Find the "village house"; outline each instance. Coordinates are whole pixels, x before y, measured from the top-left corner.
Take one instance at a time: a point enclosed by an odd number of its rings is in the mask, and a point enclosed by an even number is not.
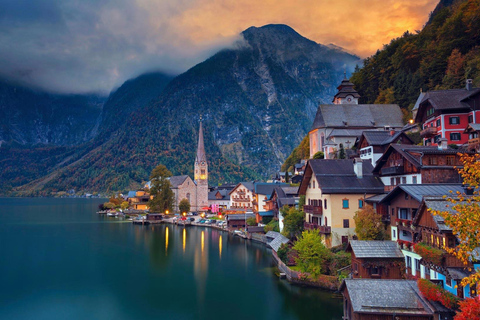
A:
[[[383,130],[400,129],[404,126],[402,119],[403,115],[398,105],[390,104],[358,104],[359,94],[353,87],[355,85],[345,78],[339,86],[337,94],[333,97],[333,104],[319,106],[311,129],[309,132],[310,154],[310,159],[319,151],[323,151],[326,159],[330,159],[335,158],[342,145],[344,149],[352,148],[357,140],[365,130]]]
[[[405,278],[405,267],[404,256],[394,241],[370,241],[350,240],[345,252],[351,252],[351,273],[353,278],[390,279],[401,279]]]
[[[447,212],[451,214],[456,214],[452,204],[443,197],[425,197],[420,207],[418,214],[413,223],[417,237],[415,242],[423,244],[421,250],[417,250],[421,257],[420,263],[431,272],[426,272],[424,277],[422,273],[422,278],[432,279],[441,281],[443,288],[461,298],[471,297],[475,292],[475,288],[470,288],[470,286],[462,287],[460,283],[462,279],[472,273],[476,268],[480,268],[480,263],[465,265],[456,257],[445,252],[442,248],[455,248],[459,241],[450,227],[446,225],[444,219],[439,215],[434,215],[430,210]]]
[[[344,301],[344,314],[342,319],[347,320],[389,320],[393,319],[398,320],[430,320],[445,319],[444,315],[439,313],[437,308],[422,295],[419,289],[416,281],[410,280],[386,279],[345,279],[340,288]],[[440,312],[442,312],[444,308],[440,308]]]
[[[384,192],[384,186],[380,179],[371,173],[373,168],[369,161],[364,163],[358,158],[354,160],[348,159],[333,160],[329,159],[312,159],[307,162],[304,178],[299,188],[299,195],[305,195],[306,204],[303,209],[305,213],[305,229],[314,229],[325,236],[325,244],[329,247],[336,246],[346,242],[354,235],[355,225],[353,218],[355,212],[364,207],[365,198]]]
[[[245,229],[247,225],[247,220],[250,218],[255,218],[255,214],[251,212],[248,212],[244,213],[228,214],[224,217],[227,223],[227,228],[231,230]]]
[[[417,184],[401,184],[394,189],[382,199],[379,203],[386,206],[390,223],[389,225],[390,229],[391,240],[397,242],[405,257],[406,271],[409,275],[425,278],[436,278],[428,268],[422,268],[420,261],[421,257],[413,251],[413,246],[416,241],[415,237],[415,233],[412,227],[413,222],[417,215],[419,209],[424,197],[429,196],[441,196],[450,194],[450,190],[454,193],[459,192],[463,192],[465,188],[460,184],[425,184],[421,185]]]
[[[255,194],[254,196],[255,189],[254,182],[240,182],[231,190],[229,194],[230,198],[230,210],[235,210],[243,212],[248,211],[246,210],[253,212],[254,208]]]
[[[208,195],[208,203],[210,208],[215,208],[213,207],[218,206],[218,208],[225,209],[230,209],[230,197],[229,192],[232,190],[224,189],[217,189],[219,190],[214,190],[209,192]]]
[[[274,216],[274,210],[269,210],[269,206],[267,203],[268,198],[269,198],[273,191],[277,187],[287,187],[290,185],[283,183],[267,183],[255,182],[254,185],[254,212],[256,215],[257,222],[259,223],[265,220],[267,222],[271,220]]]
[[[280,211],[283,206],[292,207],[298,205],[299,198],[298,195],[298,187],[284,186],[276,186],[273,190],[271,194],[266,200],[266,209],[273,212],[273,217],[279,221],[279,227],[281,232],[283,229],[283,217]]]
[[[136,191],[129,191],[128,195],[127,196],[127,200],[129,204],[129,208],[142,211],[148,210],[148,202],[151,198],[150,194],[143,190],[138,190]]]
[[[404,131],[388,130],[390,131],[380,131],[364,131],[359,139],[357,143],[357,150],[359,150],[359,155],[362,160],[366,161],[366,160],[370,161],[373,166],[375,166],[377,162],[387,149],[389,145],[393,143],[406,144],[414,144],[412,140],[406,135]]]
[[[469,124],[480,124],[480,88],[473,88],[472,79],[467,79],[465,89],[438,90],[421,93],[413,110],[415,117],[415,122],[420,123],[422,127],[421,136],[423,139],[423,144],[427,146],[430,145],[434,146],[438,144],[441,138],[447,139],[447,144],[452,144],[463,145],[469,143],[469,135],[464,131]]]
[[[458,153],[466,151],[451,148],[446,145],[446,139],[438,146],[424,146],[397,144],[391,144],[377,162],[372,172],[380,177],[385,186],[385,191],[392,191],[397,185],[404,184],[452,183],[461,183],[461,178],[456,168],[462,165]]]

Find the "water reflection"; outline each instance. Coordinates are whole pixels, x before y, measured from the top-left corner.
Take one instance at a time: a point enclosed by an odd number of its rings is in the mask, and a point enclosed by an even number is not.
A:
[[[219,244],[219,259],[221,259],[222,253],[222,237],[220,234],[218,242]]]
[[[167,257],[168,253],[168,249],[169,237],[169,229],[170,228],[166,227],[165,232],[165,254]]]
[[[184,228],[183,231],[183,253],[185,253],[186,245],[186,228]]]

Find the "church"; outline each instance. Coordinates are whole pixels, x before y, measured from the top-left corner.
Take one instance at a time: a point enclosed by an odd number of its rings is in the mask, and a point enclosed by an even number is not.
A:
[[[174,211],[178,212],[178,206],[181,200],[186,199],[188,200],[191,206],[190,211],[205,211],[208,206],[208,164],[205,151],[204,142],[202,122],[200,120],[199,134],[198,139],[197,152],[194,165],[194,181],[187,175],[174,176],[170,177],[171,188],[174,194]]]
[[[324,152],[325,158],[330,159],[335,158],[341,147],[348,149],[354,146],[356,140],[361,136],[363,131],[372,130],[391,130],[400,129],[404,126],[402,119],[403,115],[399,106],[395,104],[359,104],[358,100],[360,97],[359,93],[354,89],[354,84],[349,81],[346,76],[337,88],[338,92],[333,99],[333,104],[325,104],[319,105],[311,130],[309,131],[310,151],[310,159],[319,151]]]

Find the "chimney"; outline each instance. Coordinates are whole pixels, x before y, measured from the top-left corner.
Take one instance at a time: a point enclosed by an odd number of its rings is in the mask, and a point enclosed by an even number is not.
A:
[[[466,89],[467,91],[471,91],[472,89],[473,84],[473,80],[471,79],[467,79],[466,82]]]
[[[448,148],[447,144],[448,140],[445,138],[441,138],[440,140],[439,138],[438,145],[438,149],[441,150],[446,150]]]
[[[391,129],[390,131],[390,135],[393,136],[395,134],[395,130]]]
[[[359,179],[363,178],[363,168],[362,159],[360,158],[355,158],[354,161],[354,171],[358,179],[359,177]]]

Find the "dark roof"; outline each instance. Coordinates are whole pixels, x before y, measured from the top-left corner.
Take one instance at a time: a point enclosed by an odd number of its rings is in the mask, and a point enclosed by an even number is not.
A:
[[[378,203],[382,201],[387,195],[388,194],[380,194],[365,198],[365,200],[368,204],[368,202],[373,203]]]
[[[450,191],[457,192],[465,192],[461,184],[401,184],[396,187],[381,201],[382,203],[390,201],[395,197],[402,191],[406,193],[419,202],[422,202],[424,196],[437,196],[450,195]]]
[[[356,90],[354,88],[354,84],[347,79],[345,78],[337,88],[338,92],[337,92],[333,99],[334,101],[336,97],[343,98],[347,96],[347,95],[351,95],[356,98],[360,98],[360,96]]]
[[[366,193],[373,194],[384,193],[384,185],[378,177],[373,176],[372,171],[373,167],[369,161],[362,161],[362,166],[363,178],[358,178],[354,171],[354,160],[350,159],[313,159],[308,162],[305,176],[312,174],[309,170],[313,172],[320,187],[323,193],[330,194],[362,194]],[[308,178],[302,180],[299,191],[303,195],[309,182]]]
[[[289,184],[283,183],[256,183],[254,184],[255,188],[255,193],[258,194],[267,195],[271,195],[273,191],[276,187],[283,186],[289,186]]]
[[[277,232],[272,231],[268,231],[266,235],[266,238],[269,239],[273,239],[268,243],[272,249],[276,252],[277,252],[280,247],[283,243],[288,243],[289,241],[289,239]]]
[[[230,214],[226,215],[226,220],[244,220],[252,217],[255,218],[255,214],[251,213],[247,213],[245,214]],[[245,216],[246,214],[246,218]]]
[[[390,130],[377,130],[375,131],[364,131],[362,135],[363,135],[368,144],[372,146],[382,146],[387,145],[394,142],[394,141],[402,135],[408,140],[413,143],[409,137],[401,131],[394,131],[394,134],[392,135]]]
[[[464,132],[471,132],[480,131],[480,124],[472,123],[470,123],[467,127]]]
[[[236,185],[233,189],[229,190],[229,195],[241,185],[242,185],[247,189],[252,192],[254,192],[255,188],[255,182],[251,181],[249,182],[241,182]]]
[[[415,315],[432,315],[433,313],[419,291],[416,280],[394,280],[362,279],[346,279],[342,285],[341,290],[346,287],[349,295],[353,311],[359,313],[382,314],[391,314],[404,315],[408,314]]]
[[[311,130],[327,127],[334,128],[345,128],[349,127],[354,128],[360,128],[369,129],[382,128],[386,126],[400,128],[404,126],[402,119],[403,115],[398,105],[388,104],[332,104],[330,105],[320,105],[317,110],[317,113],[312,126]]]
[[[293,197],[295,198],[289,197],[291,198],[277,198],[277,204],[279,208],[280,208],[286,205],[288,206],[292,206],[296,205],[296,204],[299,199],[298,197]]]
[[[348,247],[350,247],[357,258],[404,258],[404,256],[400,249],[397,246],[396,242],[392,241],[372,241],[350,240]]]
[[[180,176],[173,176],[169,177],[169,180],[172,186],[172,188],[178,188],[178,186],[182,184],[188,177],[188,175],[182,175]]]
[[[225,189],[220,189],[222,190],[218,190],[210,191],[208,194],[208,200],[221,200],[226,201],[230,199],[229,190]],[[222,197],[221,199],[217,199],[216,195],[218,194],[219,192]]]

